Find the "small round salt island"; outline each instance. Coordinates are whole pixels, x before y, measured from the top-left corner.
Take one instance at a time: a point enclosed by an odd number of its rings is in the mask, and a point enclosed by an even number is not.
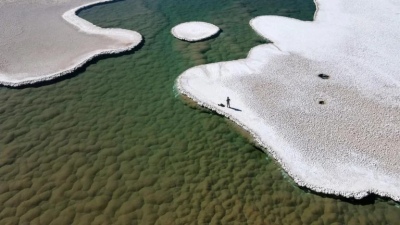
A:
[[[204,22],[195,21],[193,22],[188,22],[182,23],[176,26],[171,29],[171,32],[176,38],[187,41],[192,42],[203,40],[213,36],[214,35],[218,33],[220,29],[216,26],[212,24]]]

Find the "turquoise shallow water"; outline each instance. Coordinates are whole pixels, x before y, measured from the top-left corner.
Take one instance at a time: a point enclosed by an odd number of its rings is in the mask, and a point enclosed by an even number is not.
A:
[[[137,52],[97,60],[74,74],[58,81],[20,89],[0,88],[0,132],[0,224],[286,224],[397,224],[400,219],[400,208],[393,201],[372,197],[359,201],[346,200],[311,193],[298,187],[285,174],[274,160],[254,147],[229,121],[217,115],[190,107],[177,97],[173,87],[176,77],[185,70],[195,65],[241,58],[246,56],[251,47],[266,42],[252,31],[248,23],[251,18],[260,15],[282,15],[311,21],[315,8],[312,1],[280,0],[225,0],[221,1],[209,0],[196,1],[170,0],[127,0],[96,6],[80,12],[80,16],[102,27],[120,27],[139,31],[145,38],[144,44]],[[174,39],[168,31],[178,23],[199,20],[213,23],[224,31],[215,39],[191,44]]]

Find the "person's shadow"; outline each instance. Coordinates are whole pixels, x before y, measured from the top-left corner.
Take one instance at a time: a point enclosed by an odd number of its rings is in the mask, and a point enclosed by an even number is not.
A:
[[[242,110],[235,108],[231,107],[227,107],[229,108],[236,111],[242,111]]]
[[[227,108],[237,111],[242,111],[242,110],[228,106],[227,107]],[[225,105],[221,103],[219,104],[218,105],[218,106],[223,107],[225,107]]]

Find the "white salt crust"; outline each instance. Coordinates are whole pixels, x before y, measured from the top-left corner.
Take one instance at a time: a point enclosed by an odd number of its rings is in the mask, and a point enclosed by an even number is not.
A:
[[[204,22],[194,21],[192,22],[188,22],[182,23],[176,26],[171,29],[171,33],[177,38],[183,40],[191,42],[203,40],[208,38],[218,33],[220,29],[216,26],[212,24]]]
[[[26,72],[22,74],[14,74],[0,73],[0,84],[2,85],[15,87],[25,85],[51,80],[58,77],[71,73],[92,59],[100,55],[111,54],[115,54],[131,50],[142,42],[142,37],[138,32],[134,31],[116,28],[101,28],[81,18],[76,15],[77,11],[81,10],[100,3],[111,2],[115,0],[100,0],[98,1],[93,1],[89,3],[81,5],[65,12],[62,16],[64,20],[73,25],[81,32],[91,35],[99,36],[103,36],[121,42],[120,46],[110,49],[110,46],[98,46],[97,50],[89,52],[73,60],[74,65],[63,68],[59,68],[59,70],[51,73],[39,74],[36,71],[31,74]],[[55,5],[64,3],[68,3],[68,1],[53,1],[52,4]],[[57,58],[58,52],[54,52],[54,57]],[[46,23],[46,21],[37,21]],[[66,39],[71,38],[67,36]],[[74,1],[73,4],[78,1]]]
[[[398,51],[400,47],[400,18],[397,14],[400,9],[400,4],[387,0],[377,2],[370,0],[339,1],[320,0],[316,2],[317,10],[312,23],[278,16],[263,16],[252,19],[250,24],[257,33],[274,43],[253,47],[246,59],[197,66],[186,71],[177,78],[176,85],[178,90],[201,105],[227,117],[251,133],[257,143],[265,148],[300,186],[305,186],[315,191],[359,199],[373,193],[400,201],[400,110],[400,70],[398,66]],[[242,111],[217,106],[224,103],[227,96],[231,97],[231,106]],[[329,79],[322,79],[317,76],[321,73],[329,75]],[[322,106],[319,101],[326,102]]]

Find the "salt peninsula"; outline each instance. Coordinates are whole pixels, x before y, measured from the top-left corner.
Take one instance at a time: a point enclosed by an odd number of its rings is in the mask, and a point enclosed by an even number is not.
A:
[[[94,57],[103,54],[118,53],[132,49],[142,41],[141,35],[137,32],[123,29],[113,28],[104,29],[76,16],[76,12],[80,10],[98,3],[110,2],[114,0],[74,0],[68,1],[64,0],[52,1],[43,0],[33,1],[10,1],[1,1],[0,9],[0,84],[8,86],[18,86],[52,79],[70,73]]]
[[[218,27],[212,24],[204,22],[196,21],[192,21],[194,22],[188,22],[182,23],[177,25],[171,29],[171,33],[177,38],[183,40],[191,42],[200,41],[208,38],[213,36],[219,32],[220,30]]]
[[[400,99],[400,73],[398,52],[400,48],[400,18],[398,14],[400,7],[399,3],[389,0],[375,1],[369,0],[339,1],[316,0],[317,11],[312,22],[308,22],[279,16],[259,16],[250,21],[251,27],[260,35],[274,43],[256,46],[250,51],[246,59],[202,65],[189,69],[179,76],[176,82],[178,90],[201,105],[226,116],[250,132],[258,144],[274,157],[298,184],[319,192],[333,194],[348,197],[361,198],[373,193],[400,201]],[[228,95],[231,100],[231,106],[239,110],[217,106],[224,102]]]

